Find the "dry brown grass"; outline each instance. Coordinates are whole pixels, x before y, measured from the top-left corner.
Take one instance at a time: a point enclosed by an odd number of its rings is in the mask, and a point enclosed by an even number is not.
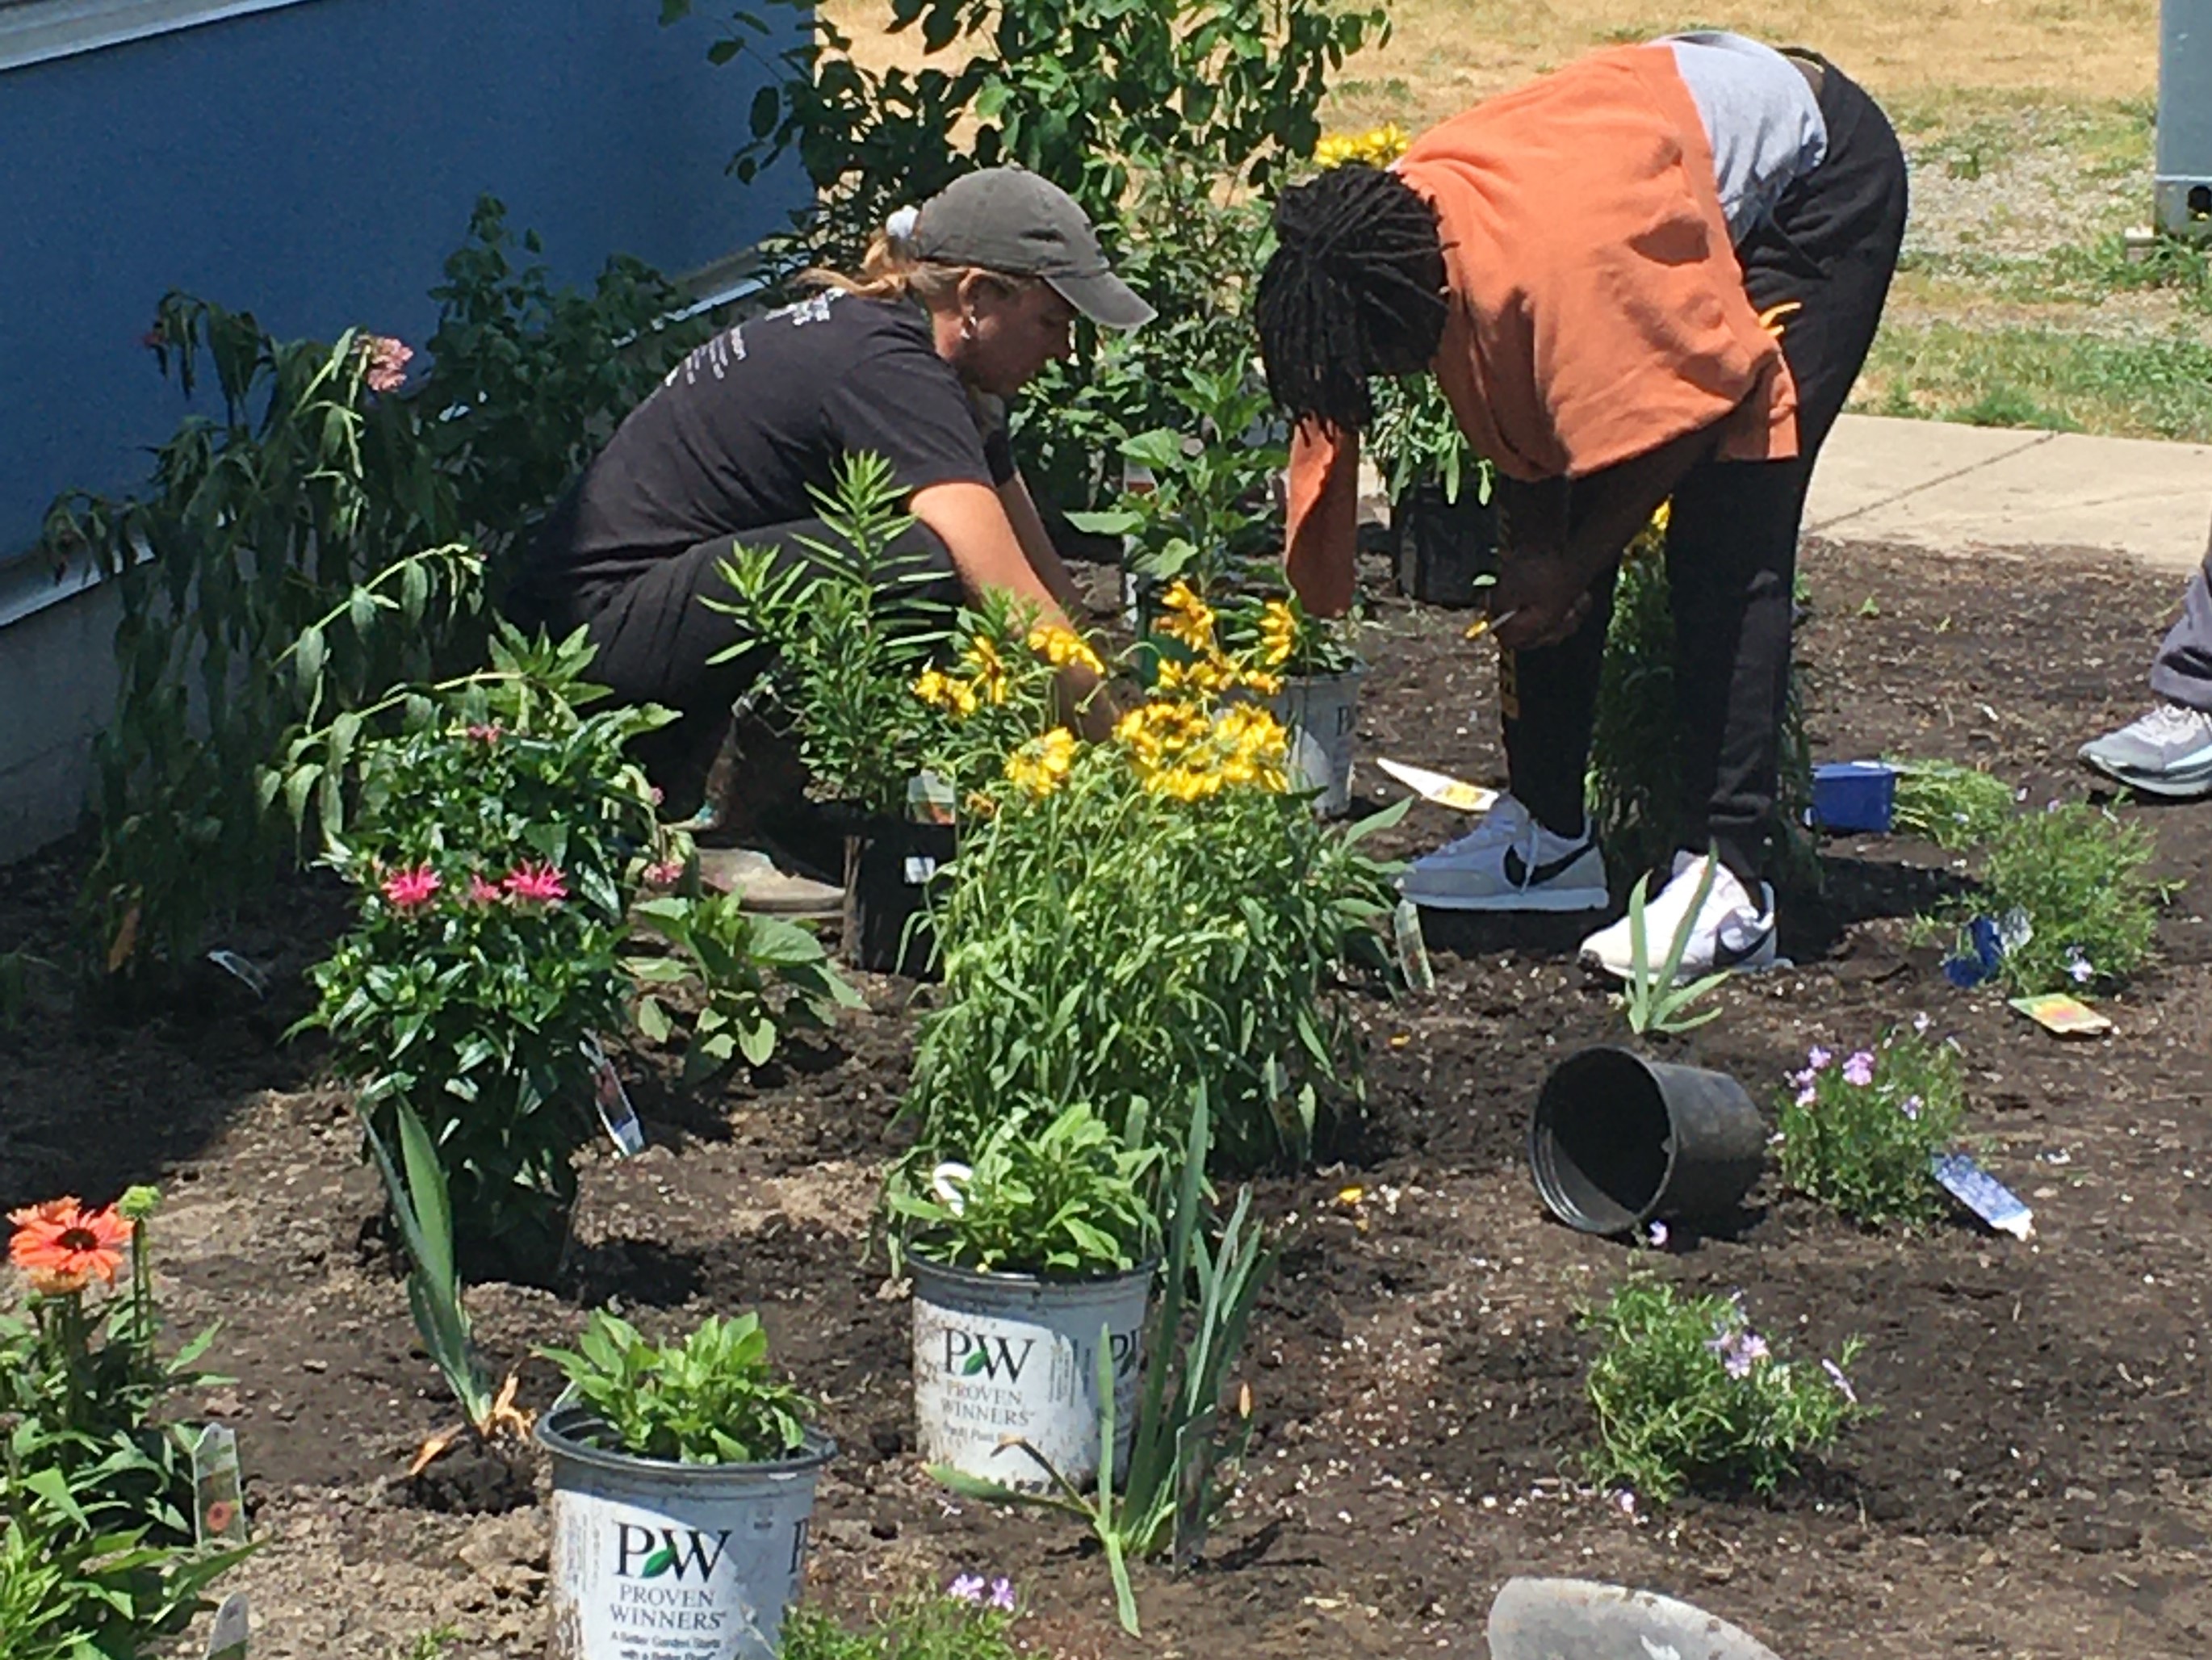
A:
[[[1674,29],[1711,26],[1815,47],[1879,94],[1924,104],[1957,90],[2051,95],[2082,101],[2150,97],[2155,89],[2158,0],[1829,0],[1812,7],[1784,0],[1750,0],[1715,14],[1681,13],[1595,0],[1392,0],[1393,40],[1347,64],[1329,114],[1334,124],[1349,125],[1389,120],[1421,126],[1595,47],[1648,39]],[[884,36],[875,26],[887,13],[882,0],[834,0],[823,9],[855,37],[857,58],[873,65],[920,61],[919,35]]]

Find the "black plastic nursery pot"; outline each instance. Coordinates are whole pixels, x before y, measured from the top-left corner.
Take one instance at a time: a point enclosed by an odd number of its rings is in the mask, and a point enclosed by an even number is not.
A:
[[[1480,604],[1480,578],[1495,574],[1498,526],[1495,502],[1483,502],[1472,479],[1464,482],[1455,502],[1447,500],[1440,484],[1414,486],[1392,505],[1391,518],[1396,586],[1402,595],[1419,603],[1455,609],[1472,608]]]
[[[1578,1230],[1600,1234],[1626,1233],[1655,1219],[1692,1219],[1723,1218],[1739,1204],[1765,1168],[1765,1130],[1759,1112],[1741,1085],[1724,1073],[1649,1060],[1626,1049],[1601,1046],[1578,1051],[1553,1070],[1539,1095],[1530,1128],[1528,1158],[1538,1192],[1554,1216]]]
[[[957,831],[950,825],[884,819],[869,821],[848,832],[845,840],[845,891],[842,949],[845,962],[859,970],[923,977],[932,972],[934,938],[926,907],[929,885],[954,857]]]

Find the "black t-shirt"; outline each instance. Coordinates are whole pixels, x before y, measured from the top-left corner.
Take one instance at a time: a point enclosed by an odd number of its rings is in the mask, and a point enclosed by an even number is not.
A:
[[[621,580],[709,539],[817,517],[820,508],[811,490],[831,488],[835,465],[845,453],[872,450],[884,457],[908,492],[948,481],[1003,484],[1015,471],[999,413],[972,398],[951,367],[935,350],[929,317],[912,302],[865,299],[832,291],[728,329],[690,354],[629,416],[546,520],[530,554],[525,581],[538,591]]]

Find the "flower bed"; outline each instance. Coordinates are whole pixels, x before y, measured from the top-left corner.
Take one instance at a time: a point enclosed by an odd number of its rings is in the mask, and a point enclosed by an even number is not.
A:
[[[1918,842],[1829,842],[1826,900],[1790,912],[1784,948],[1805,967],[1721,991],[1719,1018],[1655,1052],[1732,1071],[1770,1109],[1818,1044],[1836,1071],[1920,1012],[1960,1046],[1966,1134],[2036,1211],[2036,1239],[2024,1245],[1944,1217],[1926,1231],[1865,1231],[1767,1177],[1743,1233],[1635,1250],[1546,1222],[1520,1161],[1528,1104],[1561,1052],[1623,1035],[1620,1017],[1571,962],[1574,927],[1428,921],[1440,993],[1420,1004],[1357,1003],[1373,1110],[1365,1128],[1324,1144],[1321,1171],[1261,1181],[1256,1207],[1285,1253],[1255,1317],[1247,1365],[1257,1426],[1245,1480],[1198,1574],[1138,1571],[1148,1639],[1188,1651],[1406,1653],[1469,1645],[1506,1574],[1538,1570],[1626,1579],[1704,1603],[1791,1656],[2194,1653],[2208,1617],[2197,1541],[2212,1442],[2202,1422],[2206,1097],[2212,947],[2195,897],[2212,870],[2212,825],[2203,814],[2125,812],[2158,836],[2157,873],[2193,884],[2159,924],[2162,958],[2107,1008],[2121,1030],[2103,1044],[2062,1045],[2004,1008],[1999,989],[1956,990],[1909,924],[1963,879],[1950,854]],[[53,988],[33,984],[23,1029],[0,1035],[0,1205],[161,1177],[163,1306],[178,1337],[222,1318],[207,1366],[235,1376],[189,1404],[240,1431],[258,1554],[235,1578],[256,1599],[256,1660],[394,1652],[446,1626],[454,1657],[543,1652],[546,1525],[538,1505],[505,1515],[426,1511],[391,1476],[455,1412],[414,1347],[398,1262],[364,1225],[382,1202],[342,1100],[307,1086],[309,1057],[270,1040],[305,1005],[298,974],[344,925],[309,884],[228,942],[274,971],[273,1006],[209,1000],[131,1029],[76,1022]],[[1119,1652],[1104,1577],[1077,1527],[951,1501],[915,1467],[908,1306],[881,1297],[883,1262],[862,1256],[915,1032],[906,982],[876,979],[830,1041],[800,1037],[777,1066],[686,1096],[674,1074],[622,1060],[653,1149],[623,1164],[596,1144],[582,1156],[575,1260],[552,1292],[491,1284],[470,1292],[476,1335],[494,1371],[520,1365],[524,1402],[543,1408],[559,1384],[534,1347],[573,1343],[586,1309],[613,1298],[655,1339],[759,1307],[780,1367],[817,1399],[840,1449],[816,1510],[809,1602],[854,1614],[908,1583],[1009,1589],[1031,1652]],[[1813,733],[1826,756],[1900,752],[1984,763],[2044,800],[2073,790],[2072,743],[2131,711],[2164,579],[2057,559],[2033,569],[1826,549],[1811,557]],[[1772,1496],[1698,1485],[1667,1508],[1577,1487],[1594,1428],[1583,1383],[1595,1341],[1574,1323],[1634,1266],[1697,1296],[1741,1292],[1759,1335],[1815,1365],[1863,1336],[1849,1382],[1880,1417],[1850,1427]],[[1449,615],[1391,611],[1378,637],[1364,722],[1370,751],[1485,777],[1496,763],[1489,666]],[[51,945],[64,929],[63,858],[0,872],[0,939]],[[2032,684],[1991,666],[2044,660],[2054,637],[2114,668]],[[1455,821],[1425,807],[1379,840],[1406,852],[1450,832]]]

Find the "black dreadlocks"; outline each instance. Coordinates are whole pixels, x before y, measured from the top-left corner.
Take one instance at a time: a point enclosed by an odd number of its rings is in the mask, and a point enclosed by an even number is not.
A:
[[[1278,246],[1259,280],[1255,316],[1269,388],[1277,401],[1298,417],[1316,417],[1344,430],[1358,430],[1373,417],[1369,375],[1409,373],[1425,367],[1433,356],[1448,316],[1443,262],[1436,213],[1397,173],[1349,163],[1283,192],[1274,212]]]

